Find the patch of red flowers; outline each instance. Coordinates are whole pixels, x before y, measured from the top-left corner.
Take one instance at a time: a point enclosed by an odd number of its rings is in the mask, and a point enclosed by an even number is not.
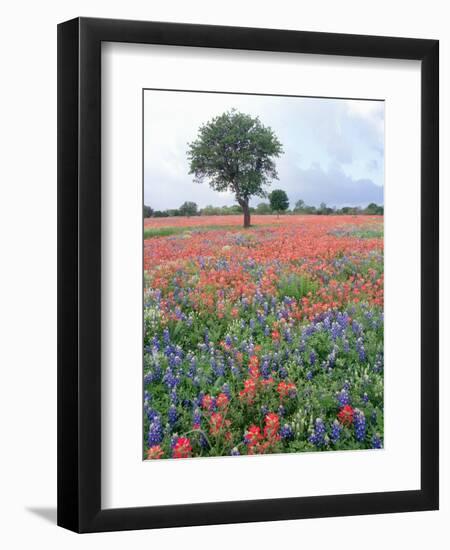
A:
[[[214,412],[216,413],[212,413],[210,420],[210,433],[213,435],[219,435],[221,431],[224,427],[228,428],[231,424],[230,420],[224,418],[222,414],[218,412]]]
[[[353,422],[354,410],[350,405],[346,405],[341,408],[341,409],[337,416],[339,420],[343,425],[348,426],[352,424]]]
[[[258,426],[254,425],[251,425],[247,430],[244,436],[245,441],[249,447],[249,448],[253,447],[259,443],[263,438],[263,435],[261,434],[261,430]]]
[[[279,430],[280,426],[280,420],[278,415],[274,413],[269,413],[265,416],[264,423],[264,430],[262,434],[260,427],[253,424],[247,430],[244,436],[244,440],[248,448],[248,454],[252,455],[257,454],[263,454],[272,448],[274,444],[280,440]]]
[[[244,381],[244,389],[239,392],[239,398],[249,404],[253,403],[253,401],[256,395],[257,389],[257,385],[255,379],[249,378]]]
[[[297,394],[297,389],[294,383],[282,381],[278,384],[277,391],[281,399],[288,397],[290,398],[294,398]]]
[[[164,453],[163,449],[158,445],[157,445],[150,447],[147,451],[147,459],[159,459],[163,457]]]
[[[250,357],[249,362],[249,373],[251,378],[256,379],[259,377],[259,360],[257,356],[254,355]]]
[[[189,438],[183,437],[179,437],[173,449],[173,458],[187,458],[191,456],[192,448],[191,443]]]
[[[227,406],[229,402],[229,400],[226,394],[224,393],[220,393],[217,398],[216,401],[217,407],[220,409],[225,409]]]
[[[280,427],[280,420],[278,415],[274,413],[270,413],[265,416],[264,437],[272,443],[280,439],[278,432]]]
[[[207,394],[203,397],[202,402],[202,407],[206,410],[211,410],[213,406],[213,398],[208,394]]]

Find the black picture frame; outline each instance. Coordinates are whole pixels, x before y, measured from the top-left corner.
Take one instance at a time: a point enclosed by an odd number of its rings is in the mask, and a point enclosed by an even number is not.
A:
[[[77,18],[58,25],[58,520],[58,525],[77,532],[91,532],[264,521],[431,510],[438,509],[439,478],[438,355],[438,313],[439,99],[438,90],[439,44],[437,40],[383,37],[247,28],[85,18]],[[421,60],[421,433],[421,490],[192,504],[101,510],[101,123],[101,45],[103,41],[367,57]]]

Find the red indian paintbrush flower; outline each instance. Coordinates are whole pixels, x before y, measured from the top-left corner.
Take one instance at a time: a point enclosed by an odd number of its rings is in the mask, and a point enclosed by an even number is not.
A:
[[[192,448],[191,443],[189,438],[183,437],[179,437],[173,449],[173,458],[187,458],[191,456]]]
[[[292,398],[296,396],[297,392],[297,389],[294,383],[282,381],[278,384],[277,391],[281,399],[288,397]]]
[[[244,390],[239,391],[239,397],[243,400],[250,404],[252,403],[256,395],[256,389],[257,391],[255,379],[251,378],[249,378],[244,381]]]
[[[210,433],[213,435],[217,435],[220,431],[224,424],[224,419],[222,414],[217,412],[213,413],[212,414],[210,420]]]
[[[344,406],[343,406],[338,414],[338,418],[340,422],[344,425],[351,425],[353,421],[354,410],[353,409],[350,405],[346,405]]]
[[[156,445],[151,447],[147,450],[147,459],[161,459],[164,454],[164,452],[160,445]]]
[[[249,362],[249,373],[251,378],[256,379],[259,377],[259,360],[257,356],[254,355],[250,357]]]
[[[265,416],[264,437],[272,442],[279,439],[278,431],[280,426],[280,420],[278,415],[274,413],[270,413]]]
[[[216,403],[218,408],[221,409],[225,409],[229,402],[229,400],[226,394],[224,393],[220,393],[217,398]]]
[[[251,425],[247,430],[244,436],[245,441],[249,446],[250,447],[256,445],[257,443],[263,439],[260,428],[259,427],[255,425]]]
[[[211,396],[207,394],[203,397],[202,402],[202,407],[207,410],[210,410],[213,404],[213,400]]]

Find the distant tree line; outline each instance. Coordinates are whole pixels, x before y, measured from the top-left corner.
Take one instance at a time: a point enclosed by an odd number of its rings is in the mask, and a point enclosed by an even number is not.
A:
[[[358,214],[375,215],[384,215],[384,206],[371,202],[364,208],[357,206],[344,206],[340,208],[326,206],[326,203],[322,202],[319,207],[311,206],[307,205],[303,200],[298,200],[293,208],[292,213],[297,214],[331,215],[354,215]]]
[[[281,190],[274,190],[269,195],[269,202],[261,202],[255,207],[249,207],[250,214],[267,215],[271,214],[302,215],[384,215],[384,207],[373,202],[369,204],[364,208],[357,206],[344,206],[340,208],[329,207],[323,201],[319,207],[307,205],[303,200],[298,200],[293,208],[289,210],[289,203],[288,198],[285,192]],[[149,205],[144,205],[144,218],[152,217],[156,218],[182,216],[206,216],[235,215],[243,213],[243,208],[237,204],[230,206],[216,206],[208,205],[203,208],[199,209],[197,203],[190,201],[186,201],[177,209],[153,210]]]

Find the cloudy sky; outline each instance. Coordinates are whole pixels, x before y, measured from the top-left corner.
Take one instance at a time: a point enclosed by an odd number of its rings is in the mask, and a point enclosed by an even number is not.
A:
[[[188,92],[149,91],[144,92],[144,203],[155,209],[178,208],[185,200],[194,201],[201,207],[208,205],[230,205],[235,202],[231,193],[219,193],[210,189],[206,181],[201,184],[193,182],[193,176],[188,175],[187,144],[195,139],[200,125],[232,108],[259,118],[263,125],[271,127],[283,145],[284,154],[276,160],[279,179],[272,182],[271,188],[281,188],[287,192],[292,207],[299,198],[316,207],[323,201],[329,206],[365,206],[371,202],[383,205],[384,165],[384,102],[374,101],[223,94]],[[263,201],[259,198],[254,198],[252,206]]]

